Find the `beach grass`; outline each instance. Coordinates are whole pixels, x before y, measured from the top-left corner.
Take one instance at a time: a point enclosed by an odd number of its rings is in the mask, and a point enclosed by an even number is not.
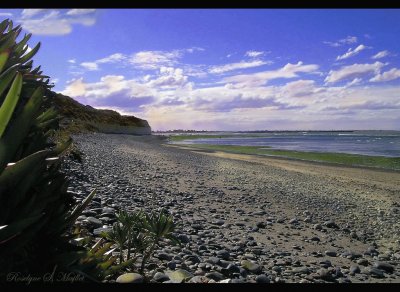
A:
[[[281,150],[271,149],[265,146],[260,147],[258,146],[247,146],[225,145],[199,144],[185,144],[185,146],[192,147],[198,149],[214,151],[219,151],[238,154],[263,155],[268,156],[287,158],[309,161],[321,162],[352,166],[362,166],[396,170],[400,170],[400,157],[394,157],[371,156],[351,154],[339,153],[311,152],[297,151]]]
[[[227,134],[217,135],[219,134],[213,135],[201,135],[203,134],[197,135],[188,135],[182,134],[184,135],[170,135],[169,137],[170,141],[175,142],[177,142],[185,140],[204,139],[211,139],[232,138],[251,137],[261,137],[262,135],[253,134],[251,135],[245,134],[247,135],[235,134],[237,135]]]

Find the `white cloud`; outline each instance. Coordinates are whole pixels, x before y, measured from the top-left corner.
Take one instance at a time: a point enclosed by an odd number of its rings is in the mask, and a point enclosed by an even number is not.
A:
[[[47,10],[45,9],[23,9],[23,11],[21,13],[21,17],[24,18],[29,18],[41,13]]]
[[[212,66],[209,70],[210,73],[215,74],[219,74],[230,71],[239,69],[243,69],[255,67],[273,63],[270,61],[254,60],[249,62],[243,61],[236,63],[227,64],[219,66]]]
[[[81,15],[83,15],[90,14],[95,12],[97,10],[95,9],[72,9],[70,10],[65,14],[72,16]]]
[[[250,74],[245,74],[232,76],[224,78],[223,81],[229,83],[229,82],[236,83],[240,86],[247,86],[262,85],[270,80],[280,78],[292,78],[297,77],[299,72],[308,73],[315,72],[320,66],[313,64],[307,65],[303,65],[303,62],[299,61],[297,64],[293,64],[289,63],[283,67],[276,70],[266,71]]]
[[[95,62],[84,62],[80,64],[84,69],[91,71],[95,71],[99,70],[98,64]]]
[[[372,64],[355,64],[341,67],[339,70],[331,70],[325,80],[326,83],[334,83],[346,79],[359,77],[368,74],[375,73],[379,73],[381,68],[387,64],[385,64],[380,62],[376,62]]]
[[[381,51],[376,54],[370,58],[374,59],[378,59],[388,56],[390,54],[389,51],[385,50],[383,51]]]
[[[247,51],[245,54],[245,56],[255,58],[255,57],[259,57],[265,54],[266,53],[262,51],[258,51],[250,50],[252,51]]]
[[[346,38],[342,39],[339,40],[335,42],[325,41],[323,43],[333,47],[339,47],[346,44],[350,44],[357,43],[358,39],[357,37],[353,36],[347,36]]]
[[[76,63],[76,59],[71,59],[67,61],[68,63],[75,64]]]
[[[21,14],[21,18],[19,20],[24,28],[28,31],[37,35],[65,35],[71,33],[74,24],[79,24],[87,26],[93,25],[96,21],[94,15],[80,14],[82,15],[67,15],[64,11],[60,10],[46,9],[24,9]]]
[[[147,84],[148,86],[153,87],[161,87],[165,88],[167,87],[171,88],[175,88],[179,86],[183,86],[187,81],[188,77],[183,75],[183,70],[180,68],[166,67],[162,66],[160,69],[160,74],[158,78],[150,81]],[[146,79],[150,80],[149,78]]]
[[[92,62],[82,62],[80,65],[87,70],[92,71],[100,70],[99,69],[99,64],[114,63],[120,62],[127,59],[127,56],[123,54],[119,53],[114,53],[116,54],[113,54],[104,58],[96,60]]]
[[[0,12],[0,16],[3,17],[11,17],[14,15],[12,13],[4,12]]]
[[[352,81],[347,83],[345,87],[349,87],[360,84],[362,80],[361,78],[354,78]]]
[[[346,53],[337,57],[336,60],[341,60],[349,58],[356,55],[363,50],[367,48],[367,47],[361,44],[362,45],[357,46],[353,51],[350,47]]]
[[[142,51],[134,54],[130,60],[132,64],[139,68],[147,70],[153,70],[158,69],[161,65],[166,66],[173,66],[182,55],[182,50],[175,50],[173,51]]]
[[[381,75],[380,73],[369,80],[372,82],[381,82],[390,81],[395,79],[400,78],[400,70],[396,68],[392,68],[391,70],[384,72]]]

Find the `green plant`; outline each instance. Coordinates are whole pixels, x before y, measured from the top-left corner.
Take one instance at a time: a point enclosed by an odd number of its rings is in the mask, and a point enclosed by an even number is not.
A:
[[[146,214],[142,211],[131,213],[122,210],[117,216],[118,222],[114,223],[112,230],[108,232],[103,232],[102,236],[116,244],[121,253],[119,257],[120,263],[124,262],[123,250],[127,248],[127,253],[126,260],[136,260],[136,255],[141,253],[142,259],[140,273],[143,273],[145,265],[153,254],[155,249],[163,238],[171,240],[173,244],[180,244],[179,240],[173,236],[176,226],[172,216],[166,214],[166,211],[162,209],[159,213],[153,212],[149,214]]]
[[[49,96],[50,88],[49,77],[41,74],[40,67],[34,68],[31,59],[39,49],[40,42],[29,53],[27,43],[31,35],[25,35],[20,42],[15,41],[21,32],[21,26],[13,27],[12,21],[6,20],[0,23],[0,194],[0,276],[1,280],[10,271],[40,275],[50,271],[56,266],[62,271],[77,271],[92,279],[97,279],[102,274],[101,269],[111,258],[102,258],[103,253],[92,253],[84,247],[71,244],[73,237],[70,231],[76,219],[94,196],[94,191],[79,205],[67,191],[68,183],[63,173],[60,172],[61,156],[71,143],[71,139],[60,143],[51,142],[50,138],[58,125],[58,116],[54,109],[46,107],[44,102]]]

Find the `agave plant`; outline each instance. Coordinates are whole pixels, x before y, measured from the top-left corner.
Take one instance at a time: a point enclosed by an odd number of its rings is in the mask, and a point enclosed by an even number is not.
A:
[[[150,241],[151,243],[146,251],[144,252],[140,270],[143,274],[144,267],[146,263],[153,254],[155,249],[163,238],[168,239],[174,244],[180,244],[180,242],[173,234],[176,228],[176,225],[173,220],[173,216],[167,215],[167,213],[163,208],[159,213],[153,212],[149,214],[145,214],[143,225],[144,229],[151,240]]]
[[[69,232],[80,213],[87,205],[94,195],[94,191],[81,204],[77,204],[67,191],[68,183],[64,175],[60,171],[61,160],[60,155],[71,145],[71,139],[57,144],[51,142],[49,138],[58,125],[57,113],[54,109],[46,107],[44,102],[50,95],[49,77],[41,74],[40,67],[33,68],[32,58],[40,48],[40,42],[29,53],[27,43],[32,34],[25,35],[20,42],[16,41],[22,29],[18,26],[14,28],[12,21],[6,20],[0,23],[0,219],[0,279],[10,271],[27,272],[34,274],[49,272],[55,264],[64,271],[78,270],[89,277],[98,278],[102,263],[100,254],[93,255],[84,248],[70,244],[71,236]]]

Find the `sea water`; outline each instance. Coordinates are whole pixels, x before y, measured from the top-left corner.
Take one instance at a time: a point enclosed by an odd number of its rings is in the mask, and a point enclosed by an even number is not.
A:
[[[298,132],[268,132],[258,133],[250,132],[246,133],[242,132],[206,133],[209,134],[215,134],[216,138],[208,138],[178,141],[181,144],[203,144],[226,145],[253,146],[264,146],[273,149],[316,152],[329,152],[391,157],[400,157],[400,131],[348,131],[340,132],[334,131],[332,132],[300,131]],[[226,138],[217,138],[219,135],[232,135],[232,137]]]

